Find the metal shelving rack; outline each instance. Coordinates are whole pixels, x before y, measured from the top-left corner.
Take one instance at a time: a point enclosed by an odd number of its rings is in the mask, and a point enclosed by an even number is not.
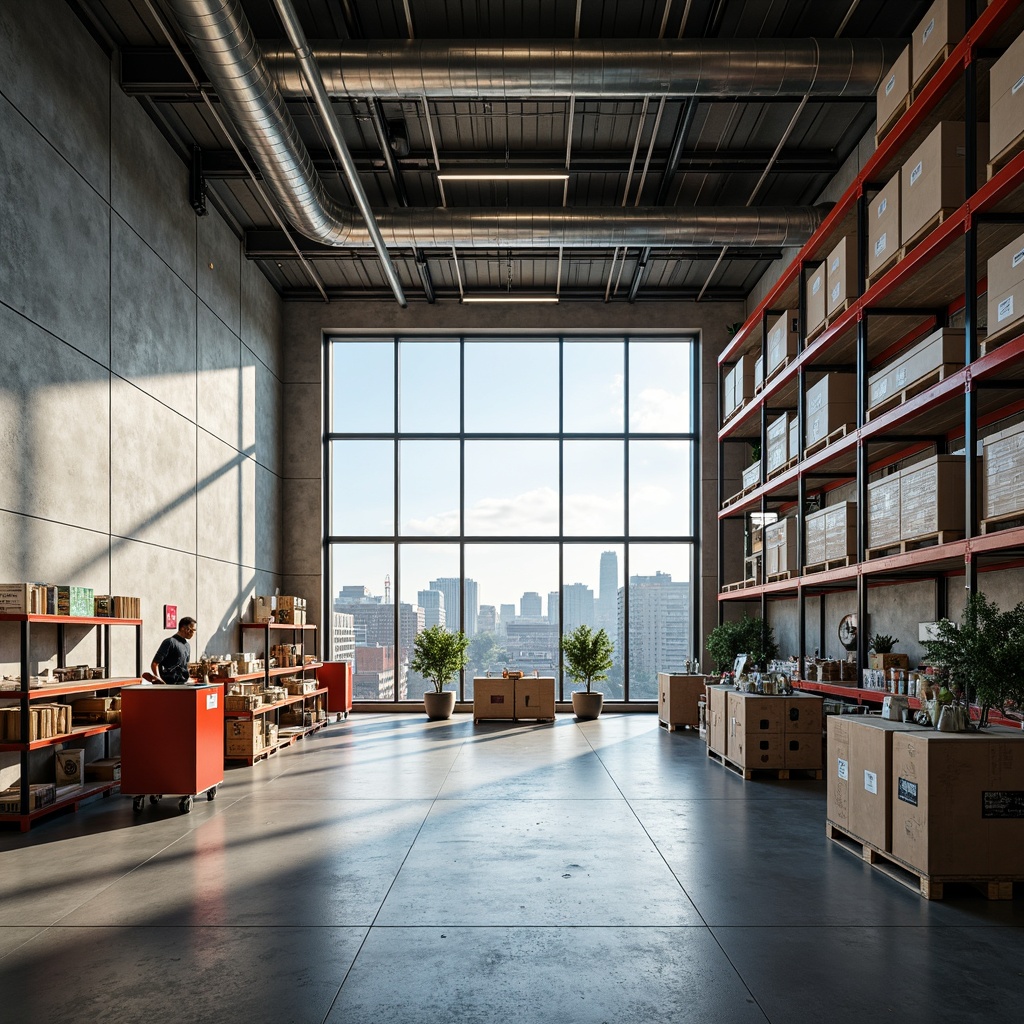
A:
[[[20,638],[20,667],[22,686],[26,687],[30,676],[31,646],[33,626],[55,627],[57,632],[57,666],[66,668],[67,630],[69,626],[103,627],[96,631],[96,663],[104,668],[104,678],[15,691],[0,691],[0,701],[18,701],[20,713],[20,736],[30,736],[30,706],[33,701],[80,693],[109,693],[127,685],[141,682],[142,664],[142,620],[101,617],[79,617],[31,614],[1,614],[0,623],[18,623]],[[20,812],[0,813],[0,822],[17,822],[24,833],[34,820],[67,807],[76,809],[84,799],[101,793],[106,794],[119,787],[120,782],[108,781],[75,787],[51,804],[32,810],[30,802],[29,756],[31,751],[51,747],[58,744],[110,732],[120,727],[115,724],[97,724],[73,727],[71,732],[33,741],[0,743],[0,751],[20,753]],[[112,678],[110,674],[110,629],[115,626],[129,626],[135,629],[135,677]]]
[[[766,622],[768,600],[798,600],[800,648],[806,639],[806,598],[856,591],[859,622],[867,622],[869,588],[931,579],[935,583],[934,618],[945,616],[945,579],[965,575],[968,588],[976,589],[978,572],[1024,564],[1024,527],[987,534],[979,533],[977,472],[973,459],[965,459],[966,527],[963,539],[885,557],[866,559],[868,474],[928,448],[944,453],[952,442],[975,452],[980,428],[1024,409],[1024,323],[997,347],[980,355],[976,328],[977,299],[987,259],[1024,230],[1024,152],[1015,155],[980,186],[975,177],[979,94],[987,97],[987,67],[993,55],[1024,31],[1024,10],[1017,0],[995,0],[977,19],[885,138],[832,210],[719,357],[720,379],[742,353],[765,355],[769,319],[788,309],[798,309],[805,325],[804,283],[809,269],[818,265],[844,235],[857,234],[859,297],[808,342],[802,334],[795,357],[719,429],[719,622],[726,602],[757,603]],[[967,201],[886,271],[866,282],[867,204],[942,119],[966,122]],[[870,418],[866,415],[869,368],[908,341],[962,313],[965,321],[965,366],[900,404]],[[725,535],[752,512],[764,514],[788,508],[796,509],[798,575],[791,578],[723,591]],[[808,494],[856,481],[857,558],[854,564],[804,576],[804,515]],[[856,429],[808,457],[803,453],[806,373],[856,370],[859,397]],[[766,476],[766,429],[770,416],[796,410],[800,454],[795,464],[770,478]],[[760,484],[737,499],[724,494],[726,445],[761,442]],[[812,683],[808,688],[869,700],[875,691]],[[858,681],[867,662],[867,630],[859,630],[857,652]],[[824,605],[821,601],[821,631],[824,644]]]

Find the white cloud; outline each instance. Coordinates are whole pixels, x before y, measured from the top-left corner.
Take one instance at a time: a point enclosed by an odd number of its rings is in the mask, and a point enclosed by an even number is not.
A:
[[[663,388],[644,388],[630,408],[631,429],[642,432],[658,433],[684,429],[689,409],[689,396],[684,393],[673,393]]]

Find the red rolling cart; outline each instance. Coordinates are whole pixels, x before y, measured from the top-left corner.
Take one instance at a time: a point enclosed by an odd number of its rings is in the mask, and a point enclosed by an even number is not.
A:
[[[325,662],[316,669],[316,677],[319,685],[328,689],[327,706],[328,713],[335,713],[339,722],[343,714],[346,719],[353,706],[353,665],[349,662]]]
[[[121,793],[134,796],[133,809],[141,812],[147,793],[154,804],[165,794],[180,795],[179,810],[186,814],[192,809],[193,797],[205,792],[208,800],[213,800],[224,777],[224,712],[222,683],[195,685],[139,685],[124,687],[121,692]]]

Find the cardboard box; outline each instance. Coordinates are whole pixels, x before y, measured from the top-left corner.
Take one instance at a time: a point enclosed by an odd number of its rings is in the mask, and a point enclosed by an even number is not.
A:
[[[725,757],[728,749],[728,698],[730,694],[736,692],[732,686],[727,684],[712,684],[707,686],[706,693],[707,744],[711,750]]]
[[[1024,319],[1024,233],[994,255],[987,263],[988,293],[988,329],[989,335],[1004,331]],[[1020,91],[1024,97],[1024,85]]]
[[[840,502],[825,509],[825,537],[826,559],[830,561],[856,556],[857,546],[856,515],[856,502]]]
[[[964,0],[935,0],[915,29],[912,38],[911,64],[915,87],[921,86],[941,65],[941,59],[945,48],[955,46],[963,37],[966,25]]]
[[[869,377],[868,409],[873,408],[916,384],[924,378],[934,375],[937,383],[938,378],[937,371],[944,366],[963,366],[965,351],[965,330],[944,328],[933,332],[907,349]]]
[[[795,572],[798,567],[796,546],[797,522],[796,517],[787,517],[765,527],[765,577],[785,572]]]
[[[302,609],[287,608],[283,609],[278,608],[275,613],[275,620],[279,623],[297,625],[306,625],[306,611]]]
[[[787,310],[774,319],[769,320],[765,358],[765,375],[768,380],[783,364],[789,358],[796,354],[799,335],[799,315],[797,310]]]
[[[899,542],[901,538],[900,512],[901,504],[901,475],[896,473],[868,483],[868,513],[867,517],[868,533],[867,546],[872,548],[883,547]]]
[[[795,694],[785,698],[783,730],[787,736],[809,734],[814,736],[818,739],[817,764],[813,767],[821,767],[821,749],[820,744],[823,728],[823,703],[821,697],[810,694]]]
[[[760,474],[761,466],[760,459],[743,470],[742,477],[743,490],[758,485],[760,481]]]
[[[877,92],[876,99],[876,130],[880,131],[889,124],[896,112],[901,109],[910,94],[912,81],[911,54],[911,47],[907,46],[902,52],[889,70]]]
[[[753,397],[754,391],[754,358],[750,353],[738,356],[736,363],[726,374],[723,398],[723,417],[727,418],[747,400]]]
[[[993,65],[990,74],[990,124],[989,155],[992,160],[1001,155],[1018,137],[1024,124],[1024,33],[1021,33]]]
[[[830,254],[827,261],[827,285],[826,312],[831,315],[846,303],[856,298],[858,294],[857,267],[857,251],[856,236],[850,235],[843,238],[835,247]]]
[[[66,748],[54,753],[56,786],[73,785],[80,785],[84,782],[85,762],[85,750],[81,748]]]
[[[482,677],[473,679],[473,712],[474,720],[489,719],[513,719],[515,715],[515,693],[514,680],[505,678],[486,678]]]
[[[896,257],[901,244],[901,221],[900,202],[901,174],[898,170],[885,186],[871,201],[868,212],[868,238],[867,273],[870,277]]]
[[[550,677],[524,677],[514,681],[514,716],[516,720],[555,719],[555,679]]]
[[[671,674],[658,672],[659,701],[659,721],[672,726],[686,725],[695,728],[699,725],[697,702],[706,694],[707,678],[700,675]]]
[[[56,785],[49,783],[43,784],[30,784],[29,803],[26,812],[39,809],[52,804],[56,801]],[[0,813],[22,813],[19,787],[13,787],[0,792]]]
[[[805,564],[810,566],[827,561],[825,522],[826,510],[823,509],[805,516]]]
[[[251,757],[259,753],[264,749],[265,739],[264,725],[261,717],[253,719],[232,719],[225,722],[225,749],[227,757]]]
[[[845,425],[856,426],[856,374],[844,373],[828,373],[815,384],[807,389],[805,409],[805,445],[810,446],[826,438],[829,434]]]
[[[827,749],[825,770],[826,792],[827,797],[826,810],[827,820],[849,831],[850,807],[850,771],[849,767],[850,725],[853,716],[845,715],[831,715],[826,719]]]
[[[962,456],[939,455],[903,469],[901,473],[900,502],[900,531],[902,540],[911,540],[943,531],[963,531],[965,522],[964,477],[964,460]]]
[[[811,271],[807,279],[805,299],[807,318],[806,336],[808,336],[824,323],[826,316],[827,273],[827,262],[824,262]]]
[[[823,766],[823,743],[820,728],[817,734],[806,733],[802,734],[785,733],[783,737],[783,767],[790,769],[821,770]]]
[[[67,586],[57,586],[57,614],[75,617],[94,617],[94,588]]]
[[[909,664],[908,655],[904,653],[892,652],[888,652],[883,654],[869,653],[869,666],[872,670],[887,671],[891,668],[895,668],[909,670]]]
[[[900,194],[902,244],[910,243],[943,209],[958,209],[965,201],[965,127],[963,122],[944,121],[938,124],[902,166]],[[988,124],[978,124],[978,154],[977,181],[984,182],[986,177],[983,154],[988,152]]]
[[[766,453],[766,467],[769,475],[779,470],[790,459],[790,427],[791,421],[795,421],[795,414],[786,412],[768,424],[767,430]]]
[[[113,758],[101,759],[85,764],[85,775],[87,780],[96,781],[119,781],[121,777],[121,763],[120,758]]]
[[[0,584],[0,614],[46,614],[46,585],[23,583],[13,583],[11,584]]]
[[[983,495],[982,518],[989,519],[1024,514],[1024,423],[1019,423],[983,439]]]
[[[754,362],[754,382],[755,390],[761,386],[764,380],[764,359],[763,355],[758,355]]]
[[[892,854],[921,874],[983,879],[988,876],[1021,877],[1024,840],[1024,731],[991,727],[983,732],[943,733],[925,729],[919,733],[896,732],[892,739]]]
[[[273,621],[274,603],[274,599],[272,595],[256,595],[253,599],[253,610],[252,621],[258,623]]]

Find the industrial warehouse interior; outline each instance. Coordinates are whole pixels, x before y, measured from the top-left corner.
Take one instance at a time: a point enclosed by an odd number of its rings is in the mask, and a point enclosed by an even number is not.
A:
[[[40,0],[0,6],[0,866],[0,990],[9,1020],[628,1021],[1015,1020],[1024,938],[1024,403],[1024,6],[1017,0],[561,0],[516,4],[485,0]]]

